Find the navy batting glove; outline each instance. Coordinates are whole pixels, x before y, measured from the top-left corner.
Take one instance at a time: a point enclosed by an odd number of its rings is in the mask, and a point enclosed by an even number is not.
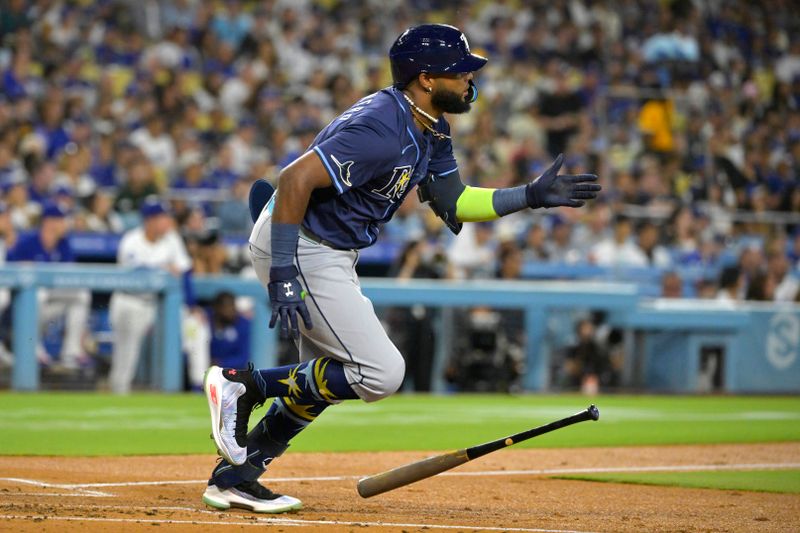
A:
[[[278,320],[280,320],[280,333],[283,338],[289,338],[289,333],[295,339],[299,338],[299,330],[297,316],[298,313],[301,317],[307,330],[313,328],[310,315],[304,300],[306,293],[297,279],[298,271],[295,265],[284,267],[277,267],[270,270],[270,281],[268,285],[268,291],[272,308],[272,314],[269,327],[274,328]]]
[[[526,197],[528,205],[532,208],[565,206],[570,207],[582,207],[586,201],[596,198],[597,194],[601,189],[600,185],[595,183],[598,178],[595,174],[557,175],[564,161],[564,154],[559,154],[555,161],[544,173],[531,183],[526,186]]]

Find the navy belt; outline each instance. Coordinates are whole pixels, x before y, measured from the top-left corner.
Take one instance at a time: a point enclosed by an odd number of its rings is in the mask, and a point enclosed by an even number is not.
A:
[[[308,229],[301,225],[300,230],[300,235],[306,239],[317,244],[323,245],[335,249],[341,249],[333,243],[318,236]]]

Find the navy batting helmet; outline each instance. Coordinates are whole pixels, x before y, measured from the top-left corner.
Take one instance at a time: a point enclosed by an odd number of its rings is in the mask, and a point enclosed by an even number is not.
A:
[[[461,73],[477,71],[486,64],[487,58],[471,53],[466,37],[462,32],[453,26],[441,24],[424,24],[407,29],[396,39],[389,52],[394,87],[401,89],[423,72],[430,73]],[[468,100],[473,102],[477,95],[477,91],[472,83]]]

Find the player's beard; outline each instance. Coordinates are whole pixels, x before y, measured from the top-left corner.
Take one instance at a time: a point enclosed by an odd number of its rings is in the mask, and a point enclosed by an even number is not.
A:
[[[431,103],[433,107],[446,113],[455,114],[459,114],[467,112],[471,109],[471,103],[467,102],[461,94],[459,93],[443,89],[433,91],[431,98]]]

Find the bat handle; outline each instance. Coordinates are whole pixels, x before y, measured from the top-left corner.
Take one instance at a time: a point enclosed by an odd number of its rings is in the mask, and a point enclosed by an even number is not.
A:
[[[590,405],[588,408],[573,415],[563,419],[535,428],[512,435],[505,438],[467,448],[467,454],[470,460],[472,460],[495,451],[567,426],[581,422],[591,420],[595,421],[599,419],[599,411],[595,405]]]

